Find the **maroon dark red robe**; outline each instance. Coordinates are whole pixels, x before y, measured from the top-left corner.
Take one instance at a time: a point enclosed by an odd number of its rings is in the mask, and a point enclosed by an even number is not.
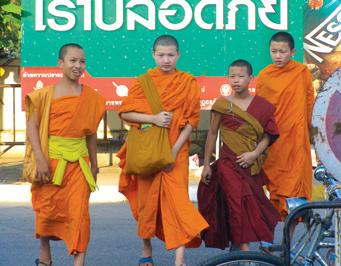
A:
[[[274,229],[277,223],[280,219],[279,214],[264,193],[263,186],[268,183],[268,179],[262,169],[258,174],[251,175],[251,167],[245,169],[239,166],[236,162],[236,155],[224,142],[220,152],[220,158],[211,165],[213,175],[209,185],[200,182],[198,190],[198,200],[199,210],[209,224],[209,228],[203,231],[202,237],[207,247],[214,247],[223,249],[229,246],[230,242],[236,244],[260,241],[273,241]],[[239,109],[236,115],[235,110],[222,114],[221,125],[229,130],[239,130],[243,124],[250,122],[237,115],[241,113],[246,117],[251,116],[251,120],[256,119],[263,128],[263,131],[269,135],[272,143],[278,136],[278,131],[273,118],[274,108],[271,104],[261,97],[255,96],[246,111],[243,111],[237,107],[234,109]],[[249,133],[249,129],[244,131],[247,139]],[[229,108],[228,103],[225,108]]]

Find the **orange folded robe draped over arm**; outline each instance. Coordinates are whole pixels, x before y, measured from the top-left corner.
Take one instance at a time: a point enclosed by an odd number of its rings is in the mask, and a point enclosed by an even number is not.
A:
[[[69,255],[80,252],[85,252],[90,238],[90,220],[88,207],[90,192],[89,186],[83,174],[78,162],[75,163],[68,163],[60,186],[56,186],[52,182],[45,185],[33,184],[31,189],[32,195],[32,203],[36,216],[36,220],[35,233],[37,238],[42,237],[50,237],[56,240],[65,240]],[[78,138],[96,133],[98,125],[104,113],[105,103],[104,99],[89,87],[84,86],[80,96],[66,96],[51,100],[50,105],[48,125],[48,135],[73,138]],[[38,118],[42,116],[40,113],[44,108],[44,104],[45,92],[50,94],[54,87],[50,87],[32,93],[27,96],[27,109],[31,108],[36,112]],[[48,159],[51,175],[52,177],[59,160]],[[42,148],[47,151],[47,146]],[[48,143],[42,143],[43,147]],[[89,163],[89,157],[85,158]],[[40,126],[42,121],[38,121]]]
[[[125,176],[126,143],[123,145],[117,156],[121,159],[120,164],[122,171],[120,176],[119,189],[128,199],[134,216],[138,223],[138,236],[142,238],[150,238],[156,236],[165,242],[167,249],[173,249],[185,244],[189,247],[194,247],[200,245],[199,233],[208,226],[208,225],[191,202],[188,195],[188,163],[189,141],[187,141],[179,151],[173,169],[169,172],[160,171],[152,177]],[[169,74],[162,73],[158,68],[156,68],[148,70],[148,72],[156,86],[162,102],[165,111],[173,112],[173,119],[170,126],[169,135],[171,146],[175,143],[182,129],[186,124],[190,124],[194,128],[198,124],[200,111],[199,98],[200,92],[198,86],[194,77],[187,73],[177,70],[173,73]],[[129,111],[151,114],[151,109],[140,85],[137,80],[130,89],[129,94],[123,102],[118,113],[131,112]]]
[[[280,212],[283,219],[287,214],[285,200],[288,197],[304,197],[310,200],[312,193],[312,166],[310,144],[310,131],[312,110],[314,98],[311,75],[306,66],[298,62],[291,60],[288,64],[281,68],[271,65],[262,70],[257,81],[256,94],[265,98],[276,107],[275,118],[279,131],[279,138],[269,149],[269,153],[263,168],[270,180],[268,188],[270,192],[270,199]]]

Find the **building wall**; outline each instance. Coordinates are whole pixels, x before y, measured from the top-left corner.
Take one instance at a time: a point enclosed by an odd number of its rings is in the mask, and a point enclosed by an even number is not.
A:
[[[22,91],[20,87],[14,88],[10,86],[12,84],[20,84],[20,70],[19,66],[5,66],[5,75],[0,78],[0,84],[9,84],[8,87],[0,88],[0,142],[9,142],[16,141],[21,142],[25,140],[26,120],[22,105]],[[127,129],[118,116],[116,111],[107,111],[107,133],[108,138],[113,138],[120,141],[125,137],[125,133],[121,131]],[[198,141],[203,142],[209,125],[210,113],[209,111],[201,111],[201,118],[197,130],[193,131],[191,139],[194,141]],[[98,137],[103,139],[104,133],[104,124],[101,120],[98,131]],[[15,127],[16,133],[14,139],[14,120],[15,122]],[[4,149],[4,146],[0,147],[0,151]]]
[[[21,88],[19,87],[15,88],[10,86],[13,84],[20,84],[19,75],[19,67],[14,65],[15,66],[7,66],[3,67],[5,70],[5,75],[0,78],[0,85],[4,85],[8,84],[8,87],[1,87],[0,90],[0,141],[14,141],[13,135],[14,125],[17,132],[16,137],[16,141],[24,141],[25,123],[25,114],[22,110],[21,97]]]

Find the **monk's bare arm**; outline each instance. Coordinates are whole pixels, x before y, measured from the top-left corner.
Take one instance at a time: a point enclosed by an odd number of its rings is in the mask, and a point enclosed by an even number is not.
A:
[[[42,184],[48,182],[50,177],[50,173],[47,159],[44,154],[41,147],[41,144],[39,136],[39,126],[36,117],[34,113],[32,113],[28,119],[27,130],[28,137],[31,144],[32,148],[36,161],[36,177],[38,182]]]
[[[270,143],[270,137],[269,135],[265,133],[263,138],[258,144],[255,150],[253,151],[256,153],[257,157],[264,152],[269,145]]]
[[[192,130],[192,126],[190,124],[186,124],[184,128],[182,129],[180,134],[175,143],[172,147],[172,154],[174,158],[175,160],[179,151],[183,145],[188,139],[190,135]],[[174,165],[175,164],[171,164],[171,165],[166,166],[164,170],[167,172],[171,171],[173,169]]]
[[[209,183],[212,172],[210,166],[210,162],[213,151],[214,151],[219,129],[221,117],[221,114],[213,111],[212,114],[211,118],[211,122],[206,141],[205,145],[204,162],[204,167],[201,176],[201,181],[207,184]]]
[[[182,130],[180,134],[172,148],[172,151],[175,159],[179,151],[183,145],[189,138],[192,131],[192,127],[190,124],[186,124],[184,128]]]
[[[95,134],[87,135],[86,138],[87,146],[88,150],[91,168],[91,171],[96,182],[97,180],[98,169],[97,158],[97,133],[93,133]]]
[[[248,167],[253,164],[254,161],[259,157],[261,153],[263,153],[265,149],[269,146],[270,142],[270,138],[268,134],[265,133],[263,139],[261,140],[253,151],[244,153],[238,156],[237,157],[236,163],[237,163],[242,167]]]
[[[126,121],[128,122],[139,123],[151,123],[161,127],[169,127],[172,120],[173,114],[172,112],[167,112],[163,111],[157,114],[146,114],[135,112],[131,112],[121,113],[121,118]]]

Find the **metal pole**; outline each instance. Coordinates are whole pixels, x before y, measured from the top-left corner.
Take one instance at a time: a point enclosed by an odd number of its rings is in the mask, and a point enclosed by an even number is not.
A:
[[[15,106],[15,87],[12,87],[13,91],[13,142],[16,142],[16,121],[15,117],[16,113]]]
[[[340,233],[341,225],[341,211],[340,209],[336,209],[335,212],[335,257],[335,265],[341,265],[341,231]]]
[[[104,129],[103,127],[104,133],[104,140],[107,141],[107,111],[105,111],[103,121],[104,119],[103,123],[104,121],[103,125],[104,123]]]
[[[23,145],[26,143],[22,141],[21,142],[17,142],[16,139],[16,117],[15,95],[15,88],[21,88],[21,84],[0,84],[0,89],[8,88],[12,88],[13,90],[12,94],[13,96],[13,110],[12,108],[13,114],[13,140],[8,142],[5,141],[5,142],[0,141],[0,145],[5,145],[9,147],[5,148],[1,153],[0,151],[0,157],[13,147],[16,145]]]

